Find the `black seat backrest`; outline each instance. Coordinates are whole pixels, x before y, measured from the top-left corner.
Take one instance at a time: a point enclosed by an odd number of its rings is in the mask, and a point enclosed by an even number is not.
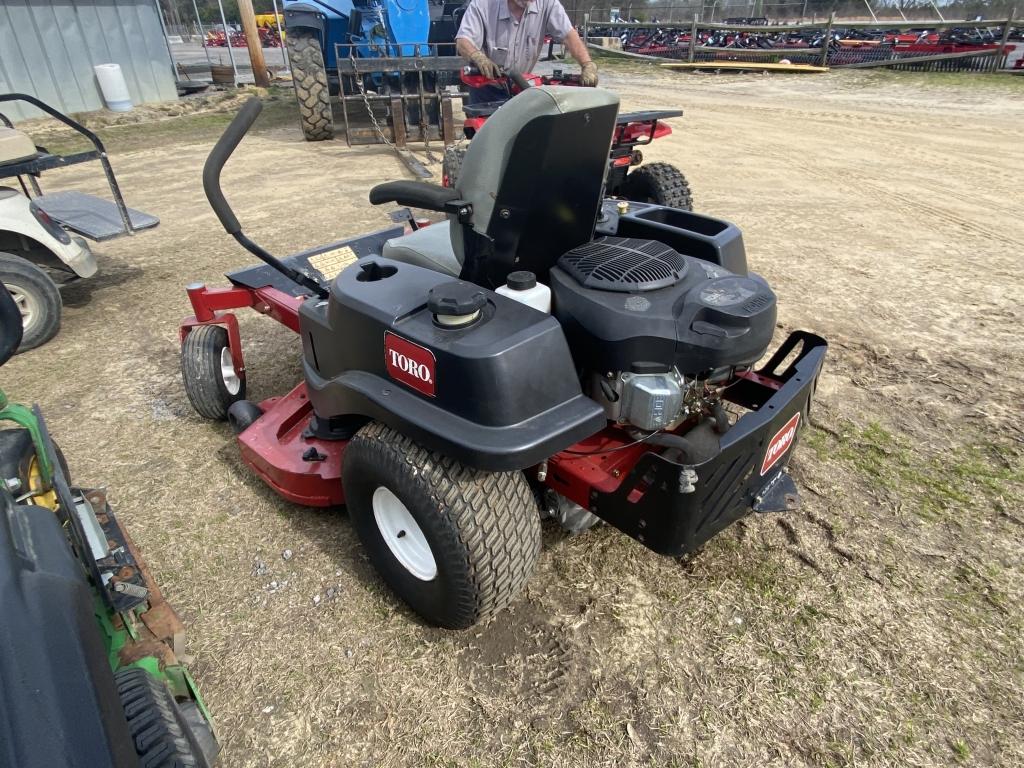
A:
[[[606,90],[570,87],[537,87],[523,91],[490,117],[471,142],[456,186],[462,198],[474,205],[470,226],[453,227],[453,247],[463,263],[463,278],[489,286],[501,285],[512,270],[531,270],[543,281],[561,254],[591,240],[600,204],[619,98]]]

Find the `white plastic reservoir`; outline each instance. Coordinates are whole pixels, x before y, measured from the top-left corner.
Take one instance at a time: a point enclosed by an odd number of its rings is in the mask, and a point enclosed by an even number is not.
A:
[[[527,271],[517,271],[508,274],[506,284],[496,289],[497,293],[532,307],[549,315],[551,311],[551,292],[548,286],[538,283],[534,273]]]
[[[127,85],[120,66],[114,63],[94,65],[94,71],[99,84],[104,101],[109,109],[116,112],[129,112],[133,107]]]

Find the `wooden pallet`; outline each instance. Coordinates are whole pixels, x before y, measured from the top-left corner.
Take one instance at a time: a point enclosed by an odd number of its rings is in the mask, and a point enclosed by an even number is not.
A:
[[[755,62],[724,60],[712,60],[714,61],[690,62],[677,62],[661,63],[661,67],[672,69],[689,70],[711,69],[718,70],[739,70],[762,71],[821,73],[830,71],[828,67],[799,64],[785,64],[770,62]]]

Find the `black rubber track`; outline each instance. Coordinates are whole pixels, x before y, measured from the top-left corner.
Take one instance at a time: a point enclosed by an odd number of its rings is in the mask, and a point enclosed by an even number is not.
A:
[[[0,252],[0,283],[15,288],[32,298],[38,309],[38,314],[24,330],[17,352],[24,352],[42,345],[54,337],[61,327],[62,303],[59,289],[45,272],[33,263],[14,255]]]
[[[465,146],[448,146],[445,150],[442,163],[442,185],[449,188],[455,188],[457,181],[461,174],[464,159],[467,151]]]
[[[114,677],[141,768],[207,768],[209,764],[197,746],[191,738],[180,712],[168,688],[141,668],[128,667],[117,671]]]
[[[217,420],[227,419],[228,408],[235,402],[244,399],[246,390],[245,374],[240,375],[241,385],[238,394],[231,394],[225,385],[220,368],[221,352],[228,344],[227,331],[221,326],[209,325],[194,327],[186,337],[181,349],[181,368],[184,387],[189,399],[197,413],[206,418]]]
[[[525,476],[520,472],[490,473],[471,469],[454,460],[431,452],[383,424],[374,422],[362,428],[346,447],[342,478],[350,517],[374,565],[396,593],[429,622],[452,629],[466,628],[505,608],[515,598],[535,568],[541,546],[541,529],[537,504]],[[395,558],[381,536],[372,508],[373,492],[383,485],[400,499],[423,531],[437,564],[438,574],[431,582],[417,579]]]
[[[300,124],[307,141],[318,141],[332,139],[334,132],[332,110],[326,70],[318,35],[311,30],[289,29],[286,36],[287,49],[300,116]]]
[[[691,189],[683,173],[673,165],[661,162],[642,165],[629,173],[622,185],[620,193],[623,198],[638,202],[647,202],[688,211],[693,211],[693,201]]]

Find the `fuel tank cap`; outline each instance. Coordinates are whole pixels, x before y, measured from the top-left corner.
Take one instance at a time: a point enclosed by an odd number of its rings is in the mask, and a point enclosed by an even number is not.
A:
[[[469,282],[457,280],[434,286],[428,293],[428,307],[437,323],[443,327],[456,328],[468,325],[478,320],[487,302],[486,295],[483,289]]]

